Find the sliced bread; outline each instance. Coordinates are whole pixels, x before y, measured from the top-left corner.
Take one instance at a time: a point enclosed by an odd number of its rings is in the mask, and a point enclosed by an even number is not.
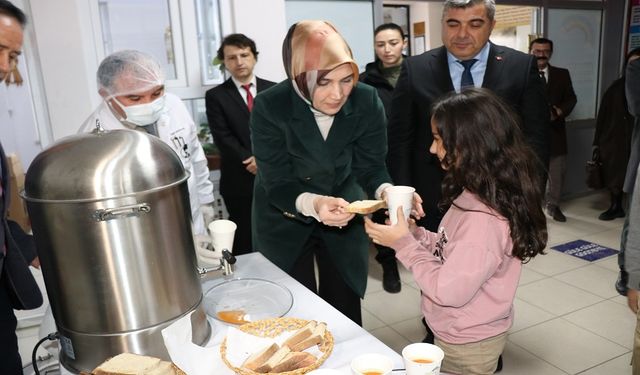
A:
[[[277,352],[280,348],[275,342],[269,346],[249,356],[242,365],[242,367],[249,369],[254,371],[261,366]]]
[[[270,372],[274,373],[278,373],[296,370],[302,368],[309,366],[315,363],[317,359],[314,355],[304,352],[290,352],[277,364],[272,368]]]

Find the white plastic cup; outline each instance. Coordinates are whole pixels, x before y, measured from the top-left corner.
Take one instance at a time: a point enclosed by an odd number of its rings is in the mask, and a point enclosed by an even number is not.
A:
[[[407,346],[402,350],[402,355],[406,370],[406,375],[439,375],[444,355],[442,349],[435,345],[426,343],[415,343]]]
[[[393,368],[393,363],[391,359],[384,355],[376,353],[366,353],[368,354],[363,354],[353,359],[351,364],[352,375],[390,375]]]
[[[211,236],[214,252],[221,257],[222,251],[225,249],[232,253],[234,237],[237,226],[235,223],[229,220],[220,219],[211,222],[208,227]]]
[[[408,186],[403,186],[399,185],[397,186],[392,186],[385,189],[386,197],[388,208],[389,217],[392,225],[397,224],[397,213],[398,207],[402,206],[405,219],[409,219],[413,203],[415,188]]]

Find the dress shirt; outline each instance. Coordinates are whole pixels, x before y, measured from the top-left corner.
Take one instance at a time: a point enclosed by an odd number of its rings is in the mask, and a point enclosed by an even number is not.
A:
[[[232,76],[231,78],[241,96],[246,104],[247,104],[247,92],[242,86],[243,84]],[[257,82],[256,77],[257,76],[253,75],[251,80],[245,84],[250,84],[250,91],[255,100],[255,98],[257,94]]]
[[[484,75],[486,70],[489,52],[490,48],[490,44],[487,42],[477,55],[471,58],[478,59],[471,68],[471,73],[475,87],[482,87]],[[449,52],[447,52],[448,64],[451,78],[455,91],[459,93],[460,89],[462,75],[464,71],[464,67],[458,61],[459,59]]]
[[[549,65],[547,65],[543,70],[539,70],[539,72],[543,72],[545,74],[542,76],[545,81],[545,83],[548,83],[549,75]]]

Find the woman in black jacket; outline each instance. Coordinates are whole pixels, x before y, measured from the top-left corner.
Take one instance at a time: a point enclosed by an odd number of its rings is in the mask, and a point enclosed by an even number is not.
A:
[[[392,94],[401,70],[401,64],[404,58],[402,51],[407,45],[407,40],[400,26],[394,23],[387,23],[376,27],[374,34],[374,44],[376,57],[375,61],[367,64],[365,71],[360,76],[360,81],[374,87],[383,104],[387,119],[390,111]],[[381,245],[376,245],[377,253],[376,259],[383,267],[383,289],[390,293],[398,293],[401,289],[401,285],[394,251]],[[374,213],[374,220],[378,223],[384,223],[385,216],[383,212]]]

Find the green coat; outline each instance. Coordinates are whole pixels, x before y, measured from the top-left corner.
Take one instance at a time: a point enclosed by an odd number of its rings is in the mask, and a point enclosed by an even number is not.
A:
[[[252,221],[254,249],[260,252],[286,272],[290,272],[313,231],[318,227],[332,259],[348,285],[363,298],[365,292],[368,268],[368,239],[364,230],[362,218],[358,216],[342,229],[327,226],[297,212],[295,205],[296,198],[303,192],[340,197],[350,202],[374,196],[375,190],[383,183],[391,181],[385,163],[387,149],[386,120],[382,104],[375,90],[371,87],[360,83],[355,87],[346,103],[336,115],[326,141],[322,137],[310,108],[294,91],[290,81],[284,81],[256,96],[250,122],[253,150],[259,170],[255,180]]]

